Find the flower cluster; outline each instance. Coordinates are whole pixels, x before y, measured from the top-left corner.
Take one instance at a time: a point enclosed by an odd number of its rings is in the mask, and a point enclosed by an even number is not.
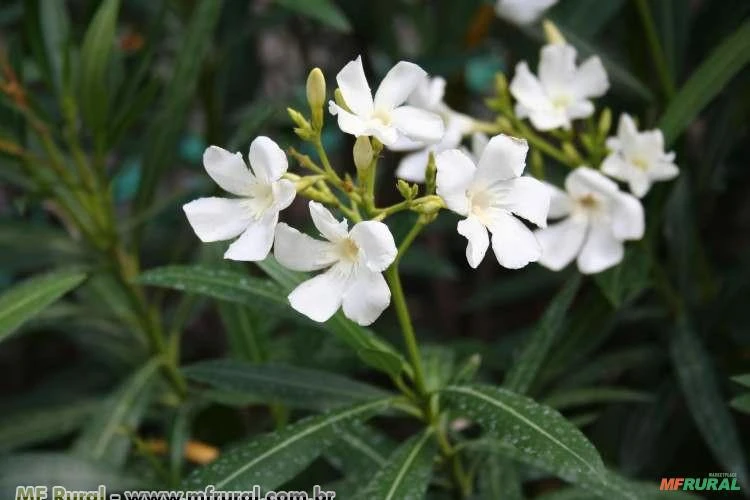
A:
[[[373,95],[360,57],[347,63],[336,76],[337,88],[327,107],[341,131],[356,137],[353,153],[356,177],[342,176],[331,166],[320,139],[326,96],[325,78],[318,68],[311,72],[307,88],[311,119],[289,109],[297,134],[315,147],[319,163],[291,148],[288,153],[312,174],[301,176],[288,172],[287,155],[268,137],[258,137],[250,144],[249,169],[241,155],[211,145],[202,157],[207,174],[234,198],[201,198],[183,206],[189,222],[202,242],[237,239],[227,248],[226,259],[253,261],[265,259],[271,251],[279,263],[292,270],[319,273],[289,293],[291,307],[318,322],[328,321],[337,310],[363,326],[373,323],[389,305],[392,291],[383,273],[398,260],[400,252],[384,219],[402,210],[419,213],[418,226],[431,222],[443,207],[461,216],[456,231],[467,240],[466,259],[471,268],[479,267],[490,245],[500,266],[516,270],[534,262],[558,271],[574,260],[582,273],[597,273],[618,264],[624,256],[624,241],[640,239],[644,233],[644,213],[640,201],[654,181],[669,180],[678,174],[673,153],[665,153],[661,131],[639,131],[632,117],[622,113],[615,136],[607,137],[611,121],[609,109],[601,112],[596,126],[594,99],[605,94],[609,87],[607,73],[596,55],[577,65],[577,52],[553,29],[552,43],[542,48],[536,76],[525,61],[519,62],[509,86],[498,78],[498,97],[487,102],[500,114],[495,122],[482,122],[452,109],[444,101],[445,79],[430,76],[416,64],[400,61],[386,74]],[[395,173],[404,201],[388,207],[378,207],[375,198],[375,171],[382,148],[405,153]],[[290,205],[297,193],[309,200],[309,213],[321,240],[279,221],[279,213]],[[562,190],[544,179],[543,153],[570,168]],[[514,10],[522,4],[503,0],[498,8]],[[615,181],[626,182],[632,194],[622,191]],[[327,206],[347,217],[339,221]],[[580,154],[575,142],[580,142],[588,154]],[[524,3],[547,7],[551,1]],[[461,146],[470,136],[471,150]],[[529,155],[532,175],[525,171]]]

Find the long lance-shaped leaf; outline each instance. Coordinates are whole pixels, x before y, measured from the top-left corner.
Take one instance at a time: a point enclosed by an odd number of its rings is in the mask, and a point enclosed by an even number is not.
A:
[[[562,324],[563,319],[580,285],[581,279],[580,275],[576,273],[550,303],[521,354],[511,367],[504,383],[504,387],[514,392],[525,394],[533,383],[538,372],[543,363]]]
[[[152,394],[152,386],[156,378],[156,373],[162,362],[159,358],[155,358],[146,363],[125,381],[103,404],[100,411],[84,430],[75,445],[75,450],[78,455],[92,460],[105,462],[115,465],[121,465],[125,460],[130,447],[132,433],[138,425],[146,410]]]
[[[213,0],[200,0],[194,7],[171,79],[163,94],[165,105],[157,114],[145,136],[148,140],[142,168],[143,173],[136,197],[135,208],[139,214],[150,206],[155,193],[159,179],[174,157],[177,143],[184,125],[186,116],[191,104],[193,95],[197,86],[204,56],[210,45],[214,29],[218,20],[224,2]]]
[[[480,424],[486,435],[498,442],[497,452],[517,460],[548,471],[571,482],[601,483],[605,469],[597,450],[576,427],[555,410],[539,404],[528,398],[498,387],[484,385],[448,386],[441,393],[450,407]]]
[[[340,433],[338,441],[326,451],[325,456],[327,460],[347,477],[360,481],[364,478],[369,479],[373,470],[377,470],[384,466],[389,455],[393,452],[395,445],[387,436],[364,424],[354,424]]]
[[[386,397],[387,393],[375,387],[333,373],[317,370],[278,365],[261,365],[226,359],[201,362],[187,367],[183,370],[189,378],[208,384],[216,389],[258,396],[269,401],[278,401],[293,407],[316,409],[326,409],[356,402],[366,401]]]
[[[78,270],[54,272],[30,278],[15,286],[0,296],[0,341],[7,337],[27,321],[84,281],[86,274]]]
[[[437,446],[431,428],[422,433],[412,437],[394,451],[392,455],[388,457],[386,464],[375,474],[370,482],[363,490],[356,494],[354,498],[358,500],[384,500],[419,499],[424,498],[429,482],[432,470],[433,461],[437,450]]]
[[[737,30],[723,41],[702,63],[676,95],[670,102],[660,122],[659,127],[664,133],[666,146],[673,143],[698,114],[723,90],[731,78],[750,62],[750,20],[745,20]]]
[[[670,351],[673,367],[690,411],[708,447],[727,471],[736,473],[739,482],[745,490],[749,489],[747,466],[736,426],[721,394],[709,356],[701,344],[688,318],[682,315],[673,334],[670,345]]]
[[[210,464],[198,469],[183,482],[182,489],[193,490],[212,484],[217,490],[226,489],[245,489],[257,484],[264,490],[272,489],[293,478],[335,441],[339,430],[354,421],[363,421],[386,409],[390,405],[391,399],[383,399],[362,404],[304,419],[277,432],[264,435],[247,443],[235,446]]]

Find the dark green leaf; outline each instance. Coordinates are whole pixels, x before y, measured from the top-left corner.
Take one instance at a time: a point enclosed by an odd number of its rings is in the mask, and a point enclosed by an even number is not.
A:
[[[369,348],[365,348],[357,350],[357,355],[368,365],[386,373],[393,378],[398,378],[403,371],[405,364],[403,358],[389,351]]]
[[[581,279],[580,274],[575,274],[553,300],[548,305],[547,309],[535,328],[519,358],[515,360],[504,382],[504,387],[518,393],[526,393],[531,386],[550,349],[559,330],[568,309],[580,285]]]
[[[750,60],[750,20],[746,20],[735,32],[728,37],[707,57],[670,102],[659,123],[659,127],[664,133],[666,146],[672,144],[690,124],[697,115],[724,89],[729,80],[743,68]]]
[[[436,441],[431,430],[427,430],[421,434],[412,437],[401,445],[388,458],[386,463],[372,478],[368,485],[353,497],[359,500],[386,500],[419,499],[423,498],[427,489],[431,475],[433,462],[437,449]]]
[[[0,295],[0,341],[6,338],[19,327],[65,294],[79,285],[87,275],[79,270],[69,270],[53,272],[29,278]]]
[[[718,461],[729,471],[737,473],[738,480],[745,490],[749,487],[745,457],[735,424],[720,391],[711,362],[710,355],[706,352],[687,317],[682,316],[672,334],[670,349],[672,364],[691,414],[706,442]]]
[[[543,403],[559,410],[566,409],[571,407],[602,403],[649,402],[653,400],[653,396],[646,392],[623,388],[613,387],[590,387],[554,392],[542,400]]]
[[[75,444],[75,451],[79,456],[98,462],[105,462],[114,465],[121,465],[127,457],[132,439],[151,399],[153,385],[157,371],[161,364],[161,359],[153,359],[144,365],[122,384],[103,404],[96,416],[85,428]]]
[[[359,481],[371,479],[372,471],[382,468],[395,447],[394,443],[383,434],[364,424],[353,424],[348,428],[341,431],[337,442],[326,451],[325,456],[330,463],[349,478],[353,478]]]
[[[351,25],[343,13],[332,0],[275,0],[278,4],[289,10],[309,18],[317,20],[331,27],[343,32],[347,32],[351,31]]]
[[[236,359],[260,363],[266,360],[266,345],[268,341],[265,330],[258,324],[249,308],[236,304],[219,301],[218,310],[228,338],[230,354]]]
[[[495,453],[480,453],[481,461],[478,469],[479,483],[479,490],[483,498],[492,499],[523,500],[524,496],[522,490],[522,485],[517,466],[510,460]]]
[[[731,380],[740,385],[750,388],[750,373],[746,373],[746,374],[737,375],[731,377]]]
[[[441,391],[447,402],[459,415],[464,415],[480,424],[485,434],[499,444],[494,448],[499,453],[555,474],[571,482],[584,482],[592,484],[602,484],[605,468],[597,451],[581,432],[554,409],[541,405],[528,398],[498,387],[483,385],[466,386],[451,386]]]
[[[352,403],[382,398],[388,394],[377,388],[333,373],[316,370],[277,365],[260,365],[226,359],[201,362],[184,368],[185,374],[191,379],[208,384],[215,389],[258,396],[269,402],[277,400],[292,407],[318,409],[325,409]]]
[[[183,489],[193,490],[212,485],[218,490],[236,490],[243,489],[249,484],[258,484],[262,490],[272,489],[292,478],[305,468],[329,446],[334,443],[340,430],[354,421],[363,421],[388,407],[390,400],[379,400],[304,419],[277,432],[264,435],[226,451],[216,460],[210,464],[198,469],[181,484]]]
[[[747,393],[740,396],[736,397],[730,401],[730,406],[735,409],[744,413],[750,414],[750,393]]]
[[[627,249],[624,259],[616,266],[594,276],[595,281],[612,305],[617,308],[634,299],[650,285],[649,275],[651,264],[649,255],[643,247],[631,245]]]

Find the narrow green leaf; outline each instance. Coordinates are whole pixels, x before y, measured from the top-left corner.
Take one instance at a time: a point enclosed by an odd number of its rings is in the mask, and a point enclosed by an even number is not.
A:
[[[602,484],[605,468],[597,451],[581,432],[554,409],[541,405],[528,398],[498,387],[483,385],[450,386],[442,391],[445,401],[460,414],[466,416],[480,424],[485,434],[498,444],[495,451],[509,457],[550,472],[562,478],[575,483],[584,481],[591,484]]]
[[[264,435],[226,451],[218,459],[204,467],[198,469],[183,482],[182,489],[195,490],[210,484],[218,490],[244,489],[248,484],[258,484],[262,490],[272,489],[294,477],[321,454],[326,448],[334,443],[340,430],[353,421],[363,421],[386,409],[390,403],[390,399],[370,402],[307,418],[288,426],[277,432]]]
[[[188,366],[182,370],[191,379],[208,384],[216,389],[257,396],[269,402],[278,401],[297,408],[326,409],[352,403],[371,400],[387,396],[386,392],[378,388],[330,372],[279,365],[261,365],[226,359],[201,362]]]
[[[192,98],[197,87],[204,57],[210,46],[214,29],[224,2],[213,0],[200,0],[194,7],[186,32],[181,40],[181,46],[170,81],[163,93],[164,106],[157,111],[149,129],[144,133],[147,139],[142,167],[142,175],[135,201],[135,208],[138,213],[145,211],[151,205],[160,177],[175,156],[180,134],[185,124],[185,118],[192,103]]]
[[[629,402],[638,403],[651,402],[654,396],[645,392],[625,388],[613,387],[587,387],[553,392],[541,401],[545,404],[559,410],[566,409],[571,407],[603,403],[622,403]]]
[[[106,485],[108,493],[145,487],[143,480],[130,476],[99,463],[88,461],[72,455],[57,453],[30,452],[19,454],[5,455],[0,458],[0,498],[9,499],[16,498],[16,488],[20,485],[31,485],[48,486],[50,494],[52,486],[62,486],[72,491],[95,490],[102,484]]]
[[[617,308],[634,299],[650,285],[649,273],[651,268],[650,258],[644,247],[631,245],[627,248],[624,259],[616,266],[595,275],[594,279],[604,294],[613,306]]]
[[[750,20],[746,20],[737,30],[723,41],[701,64],[670,102],[659,123],[659,128],[663,131],[666,145],[671,145],[692,122],[695,117],[723,90],[728,82],[750,61]]]
[[[395,445],[387,436],[364,424],[355,423],[339,433],[338,441],[325,452],[326,459],[349,479],[358,480],[361,486],[363,480],[370,480],[373,471],[382,468],[386,463],[389,455],[393,452]]]
[[[730,402],[730,406],[735,409],[744,413],[750,414],[750,393],[747,393],[734,398]]]
[[[351,32],[351,26],[347,18],[335,3],[331,0],[275,0],[278,4],[291,11],[301,15],[321,22],[339,31],[346,32]]]
[[[504,383],[505,388],[518,393],[526,393],[533,383],[560,329],[567,311],[580,285],[581,279],[580,275],[576,273],[550,303],[542,317],[537,324],[522,352],[511,368]]]
[[[377,349],[365,348],[357,350],[357,356],[368,365],[377,369],[382,372],[386,373],[393,378],[398,378],[404,370],[405,364],[403,358],[389,351]]]
[[[691,414],[707,445],[718,461],[727,471],[736,473],[739,482],[744,490],[749,487],[745,457],[735,423],[723,399],[709,355],[705,350],[693,328],[689,318],[683,316],[678,319],[678,324],[672,335],[670,346],[670,353],[674,370]]]
[[[355,499],[368,500],[386,500],[419,499],[424,498],[432,472],[433,461],[437,450],[437,446],[431,428],[422,433],[412,437],[396,449],[388,458],[386,463],[372,478],[368,485],[354,496]]]
[[[78,270],[69,270],[53,272],[29,278],[0,295],[0,341],[6,338],[27,321],[84,281],[86,274]]]
[[[582,366],[555,383],[557,388],[567,388],[578,387],[590,384],[598,383],[606,379],[611,380],[628,371],[652,365],[663,356],[657,346],[639,346],[601,355]]]
[[[228,338],[230,354],[237,359],[259,363],[266,361],[266,351],[268,339],[264,331],[255,320],[250,309],[241,305],[224,302],[218,302],[218,310]]]
[[[130,376],[102,405],[101,409],[93,420],[87,426],[79,437],[74,448],[77,455],[92,460],[117,465],[124,463],[130,447],[132,436],[145,413],[152,394],[152,386],[161,363],[161,359],[152,359]]]
[[[479,490],[483,498],[492,499],[523,500],[522,484],[518,472],[517,466],[510,460],[495,453],[482,453],[480,465],[478,469],[479,483]]]
[[[598,0],[579,0],[576,2],[560,2],[546,14],[558,25],[563,27],[579,35],[590,39],[598,33],[621,9],[626,0],[612,0],[605,2]]]
[[[108,87],[106,80],[108,64],[114,47],[117,19],[120,6],[120,0],[103,0],[99,6],[85,34],[81,49],[79,83],[79,98],[83,114],[90,128],[98,138],[106,129],[106,119],[108,115],[109,101]]]
[[[750,373],[746,373],[746,374],[737,375],[731,377],[731,380],[740,385],[750,388]]]
[[[5,414],[0,421],[0,452],[6,452],[18,448],[40,443],[67,435],[79,429],[90,417],[94,411],[100,407],[100,402],[93,400],[81,400],[61,404],[51,405]]]

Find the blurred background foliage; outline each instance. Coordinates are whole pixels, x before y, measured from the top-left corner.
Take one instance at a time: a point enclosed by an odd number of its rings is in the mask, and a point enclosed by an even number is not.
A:
[[[288,105],[304,110],[304,81],[309,68],[320,66],[330,81],[345,62],[362,53],[367,72],[379,78],[398,60],[409,59],[448,81],[446,100],[455,109],[492,121],[484,100],[492,96],[495,73],[510,75],[521,58],[535,65],[544,36],[538,26],[519,28],[495,17],[492,4],[478,0],[275,0],[3,0],[0,10],[4,95],[0,108],[0,285],[5,288],[40,272],[63,268],[72,284],[86,271],[85,283],[16,331],[1,347],[0,490],[77,473],[81,482],[111,480],[112,484],[175,484],[188,467],[178,445],[189,440],[219,446],[271,428],[299,411],[263,398],[237,400],[237,394],[200,395],[177,407],[160,385],[151,383],[149,321],[158,321],[184,364],[224,356],[255,362],[275,362],[351,375],[376,385],[388,380],[364,367],[339,339],[307,323],[291,322],[241,290],[189,289],[190,294],[128,284],[143,270],[168,264],[202,263],[213,268],[259,275],[257,267],[221,261],[222,244],[200,245],[182,215],[181,204],[215,189],[202,171],[201,154],[209,143],[243,152],[259,133],[304,151],[284,111]],[[599,54],[613,84],[602,105],[638,116],[643,127],[661,127],[682,171],[677,181],[657,186],[646,201],[649,233],[642,243],[631,244],[621,266],[576,284],[573,295],[550,301],[566,281],[578,279],[572,269],[556,274],[533,265],[521,271],[505,271],[488,258],[477,272],[468,272],[452,215],[443,215],[403,260],[407,296],[432,376],[439,378],[475,353],[481,354],[480,380],[502,382],[531,332],[549,329],[548,355],[526,393],[560,410],[586,432],[611,468],[643,481],[735,471],[749,491],[745,450],[750,449],[750,403],[738,375],[750,372],[750,188],[748,120],[750,71],[750,3],[745,0],[562,0],[546,14],[582,55]],[[107,185],[90,181],[112,213],[102,215],[82,209],[82,224],[94,228],[113,223],[114,234],[88,237],[50,198],[61,190],[51,165],[32,172],[24,164],[57,149],[64,168],[99,171]],[[523,484],[523,490],[503,491],[503,498],[538,497],[565,486],[560,481],[526,468],[503,484]],[[338,133],[330,119],[324,139],[335,166],[351,171],[351,138]],[[307,470],[299,484],[326,483],[342,476],[333,450]],[[385,450],[410,432],[410,424],[387,421],[369,441]],[[396,201],[392,173],[399,155],[391,154],[379,171],[382,200]],[[399,334],[391,311],[374,326],[380,335],[398,345]],[[118,410],[117,432],[104,433],[113,404]],[[560,179],[565,169],[548,161],[548,176]],[[407,220],[394,219],[396,240],[408,229]],[[298,200],[288,216],[303,219],[305,204]]]

